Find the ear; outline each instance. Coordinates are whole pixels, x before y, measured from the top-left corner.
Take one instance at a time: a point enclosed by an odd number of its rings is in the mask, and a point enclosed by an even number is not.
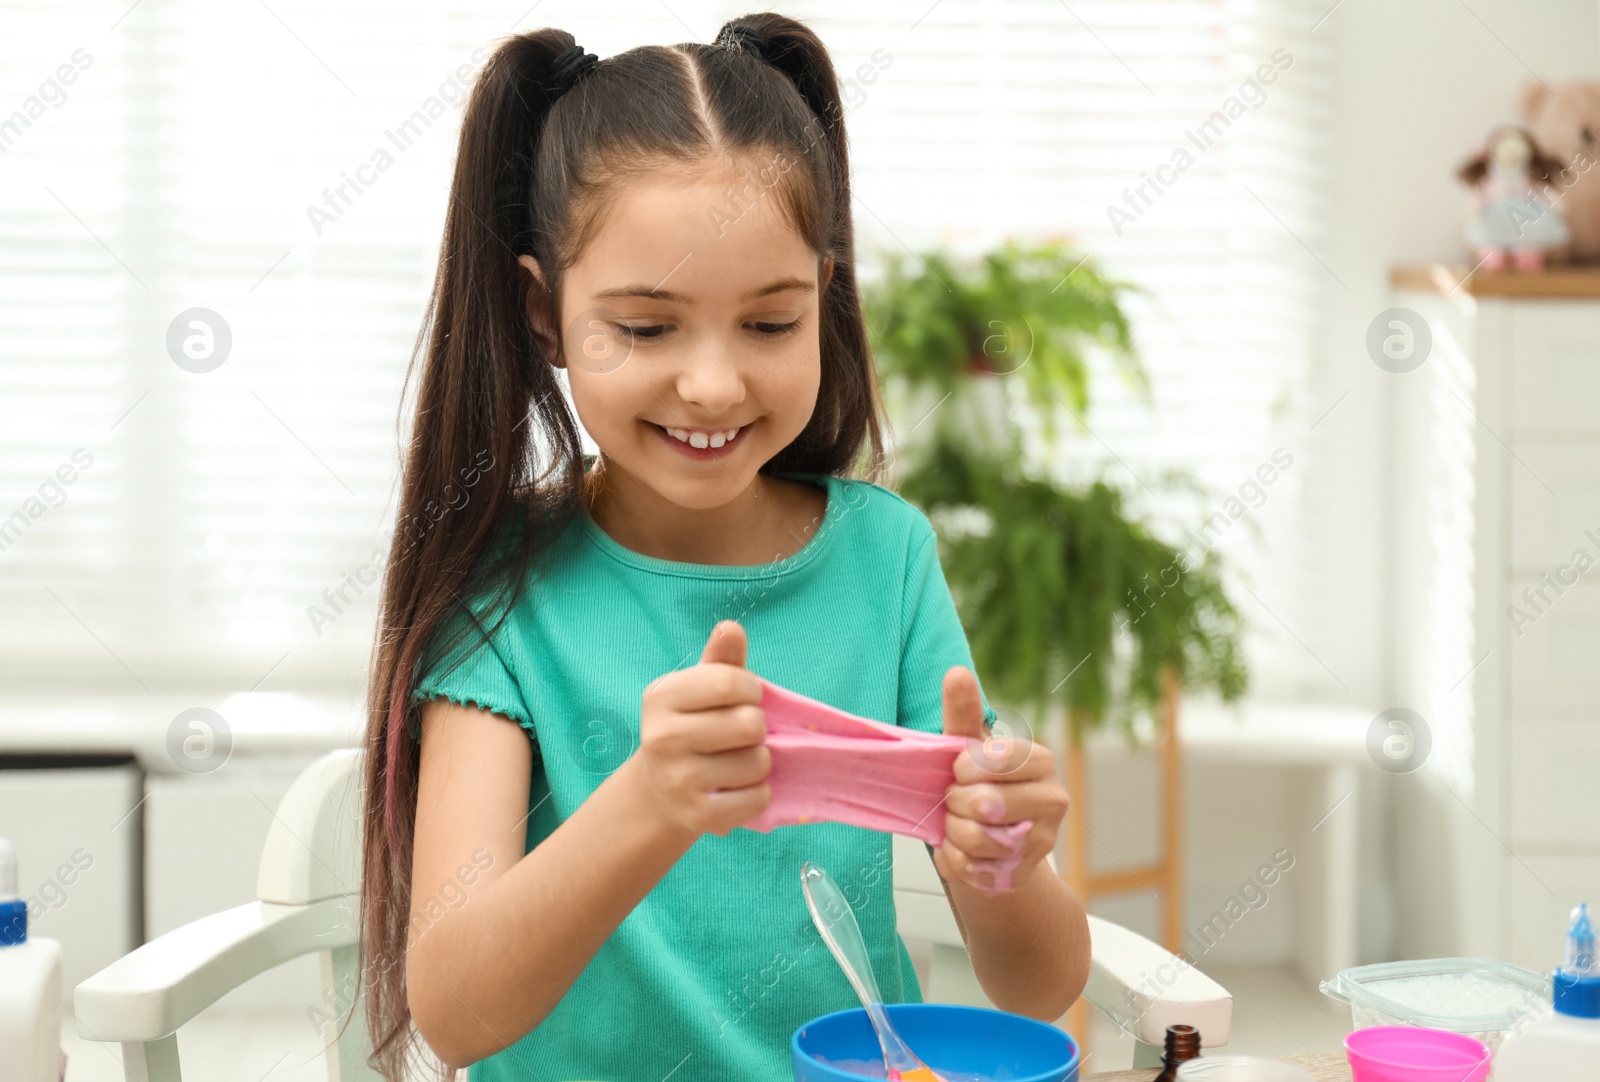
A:
[[[1555,93],[1542,81],[1535,80],[1524,84],[1519,95],[1519,104],[1522,115],[1528,122],[1533,122],[1547,101],[1551,100]]]
[[[822,268],[819,292],[824,291],[831,280],[836,260],[830,256],[825,259]]]
[[[524,254],[517,257],[517,262],[523,272],[520,276],[524,291],[525,309],[530,326],[544,353],[554,367],[562,368],[566,367],[564,358],[561,354],[559,336],[556,332],[556,316],[542,271],[536,259],[532,255]]]

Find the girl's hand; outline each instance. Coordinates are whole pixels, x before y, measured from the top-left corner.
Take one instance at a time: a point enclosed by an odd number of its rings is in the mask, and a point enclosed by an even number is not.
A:
[[[770,753],[764,744],[766,728],[759,680],[745,669],[746,639],[743,627],[729,619],[715,625],[697,666],[671,672],[652,682],[643,693],[637,773],[670,816],[692,833],[723,835],[760,814],[770,802]]]
[[[955,783],[946,792],[946,843],[934,852],[935,867],[947,881],[966,883],[986,893],[1002,893],[1020,889],[1055,846],[1061,823],[1069,807],[1069,796],[1059,782],[1053,755],[1047,746],[1021,738],[989,736],[984,729],[982,701],[974,674],[960,665],[947,671],[943,686],[943,733],[968,737],[968,750],[955,761]]]

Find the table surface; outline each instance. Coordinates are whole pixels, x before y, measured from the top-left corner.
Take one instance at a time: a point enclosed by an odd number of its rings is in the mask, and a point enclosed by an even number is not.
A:
[[[1318,1055],[1290,1057],[1286,1061],[1305,1068],[1316,1082],[1350,1082],[1351,1076],[1349,1065],[1342,1052],[1331,1052]],[[1128,1071],[1104,1072],[1084,1076],[1082,1082],[1151,1082],[1160,1071],[1154,1070],[1130,1070]]]

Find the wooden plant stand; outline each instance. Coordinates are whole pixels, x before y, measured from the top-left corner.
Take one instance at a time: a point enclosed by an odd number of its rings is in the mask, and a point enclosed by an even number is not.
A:
[[[1064,743],[1064,781],[1071,803],[1065,826],[1066,863],[1062,876],[1089,910],[1096,898],[1156,889],[1162,896],[1162,947],[1175,954],[1181,950],[1184,931],[1183,810],[1184,806],[1182,756],[1176,728],[1181,689],[1174,671],[1164,673],[1160,711],[1161,731],[1154,748],[1161,762],[1159,857],[1149,865],[1112,872],[1096,873],[1089,868],[1090,844],[1094,834],[1088,820],[1090,801],[1087,765],[1087,748],[1074,743],[1070,725]],[[1090,1053],[1091,1013],[1089,1002],[1081,997],[1068,1012],[1066,1029],[1080,1042],[1085,1058]]]

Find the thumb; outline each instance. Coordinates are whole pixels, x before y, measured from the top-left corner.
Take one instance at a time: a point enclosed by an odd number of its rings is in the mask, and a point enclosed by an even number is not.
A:
[[[983,705],[975,675],[965,666],[955,666],[946,672],[942,688],[943,716],[943,733],[947,735],[964,736],[982,740],[989,735],[985,726]]]
[[[701,663],[723,663],[742,667],[746,665],[747,639],[743,626],[732,619],[719,621],[713,628],[702,654]]]

